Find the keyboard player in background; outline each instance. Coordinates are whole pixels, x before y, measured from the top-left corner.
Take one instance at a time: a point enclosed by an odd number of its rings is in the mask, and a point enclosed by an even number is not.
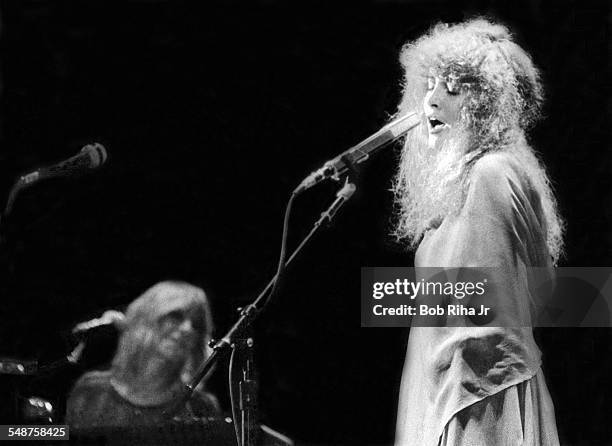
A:
[[[88,372],[77,381],[68,399],[67,406],[66,422],[73,429],[138,426],[156,426],[165,421],[164,410],[170,407],[174,398],[191,379],[197,367],[209,354],[208,342],[213,328],[212,318],[208,301],[203,290],[190,284],[182,282],[165,281],[154,285],[129,305],[117,348],[110,370]],[[220,411],[217,400],[200,385],[191,400],[178,414],[179,418],[205,417],[218,415]]]

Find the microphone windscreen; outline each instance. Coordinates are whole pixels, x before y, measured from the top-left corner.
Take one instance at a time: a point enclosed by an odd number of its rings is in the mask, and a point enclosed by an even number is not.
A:
[[[96,143],[89,144],[83,147],[80,153],[85,153],[89,156],[90,162],[89,167],[93,169],[99,167],[105,163],[107,159],[107,153],[105,148],[102,144]]]

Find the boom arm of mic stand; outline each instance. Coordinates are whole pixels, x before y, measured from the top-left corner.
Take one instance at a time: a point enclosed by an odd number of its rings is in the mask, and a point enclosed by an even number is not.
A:
[[[233,325],[223,338],[218,341],[211,341],[213,352],[204,362],[197,371],[190,383],[185,385],[175,404],[165,411],[164,415],[168,418],[172,417],[180,411],[192,396],[197,386],[200,382],[212,368],[222,355],[226,354],[231,347],[237,334],[248,326],[256,316],[263,308],[259,308],[259,305],[267,294],[272,288],[277,279],[277,275],[275,275],[255,300],[241,311],[241,315],[237,322]],[[330,224],[336,214],[340,209],[350,198],[356,190],[356,186],[347,180],[341,190],[337,193],[337,197],[331,205],[323,212],[310,231],[294,251],[287,261],[285,265],[289,265],[309,241],[318,231],[324,223]]]
[[[18,180],[12,187],[8,196],[7,202],[4,210],[3,215],[4,217],[11,213],[13,205],[18,194],[21,191],[22,187],[22,183]]]
[[[0,246],[5,240],[5,229],[6,221],[12,210],[13,205],[18,194],[22,188],[21,186],[21,182],[17,181],[11,188],[9,192],[7,201],[3,211],[0,215]]]

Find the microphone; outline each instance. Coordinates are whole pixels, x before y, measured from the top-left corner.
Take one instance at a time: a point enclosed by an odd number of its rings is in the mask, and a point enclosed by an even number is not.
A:
[[[92,319],[88,321],[77,324],[72,330],[72,335],[76,337],[84,336],[91,331],[99,327],[115,326],[116,328],[121,329],[125,321],[125,317],[123,313],[113,310],[105,311],[101,317]]]
[[[103,165],[107,158],[107,153],[105,147],[98,143],[92,143],[84,146],[78,154],[68,159],[54,165],[47,167],[38,169],[22,176],[17,180],[10,190],[5,208],[2,217],[6,217],[11,213],[13,205],[19,192],[26,187],[42,180],[56,177],[75,176],[88,169],[95,169]]]
[[[103,165],[107,158],[107,152],[103,145],[96,143],[92,143],[84,146],[78,154],[54,165],[38,169],[20,177],[15,186],[19,188],[30,185],[41,180],[58,177],[64,177],[75,176],[89,169],[95,169]]]
[[[422,123],[421,115],[415,112],[410,112],[394,120],[383,127],[378,131],[355,146],[351,148],[334,158],[326,162],[323,166],[306,177],[298,187],[295,193],[299,193],[314,186],[327,179],[331,178],[337,181],[355,165],[362,163],[367,160],[385,146],[403,135],[410,130]]]
[[[96,169],[105,163],[107,157],[106,150],[102,144],[96,143],[85,145],[78,154],[61,162],[48,167],[43,167],[20,177],[13,185],[9,193],[2,217],[7,217],[11,212],[17,196],[22,189],[39,181],[49,178],[71,176],[76,175],[87,169]]]

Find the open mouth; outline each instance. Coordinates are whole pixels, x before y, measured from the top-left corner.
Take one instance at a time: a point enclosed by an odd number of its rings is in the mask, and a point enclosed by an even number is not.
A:
[[[429,118],[428,121],[431,134],[432,133],[436,133],[442,130],[446,125],[445,123],[437,119],[433,118]]]

